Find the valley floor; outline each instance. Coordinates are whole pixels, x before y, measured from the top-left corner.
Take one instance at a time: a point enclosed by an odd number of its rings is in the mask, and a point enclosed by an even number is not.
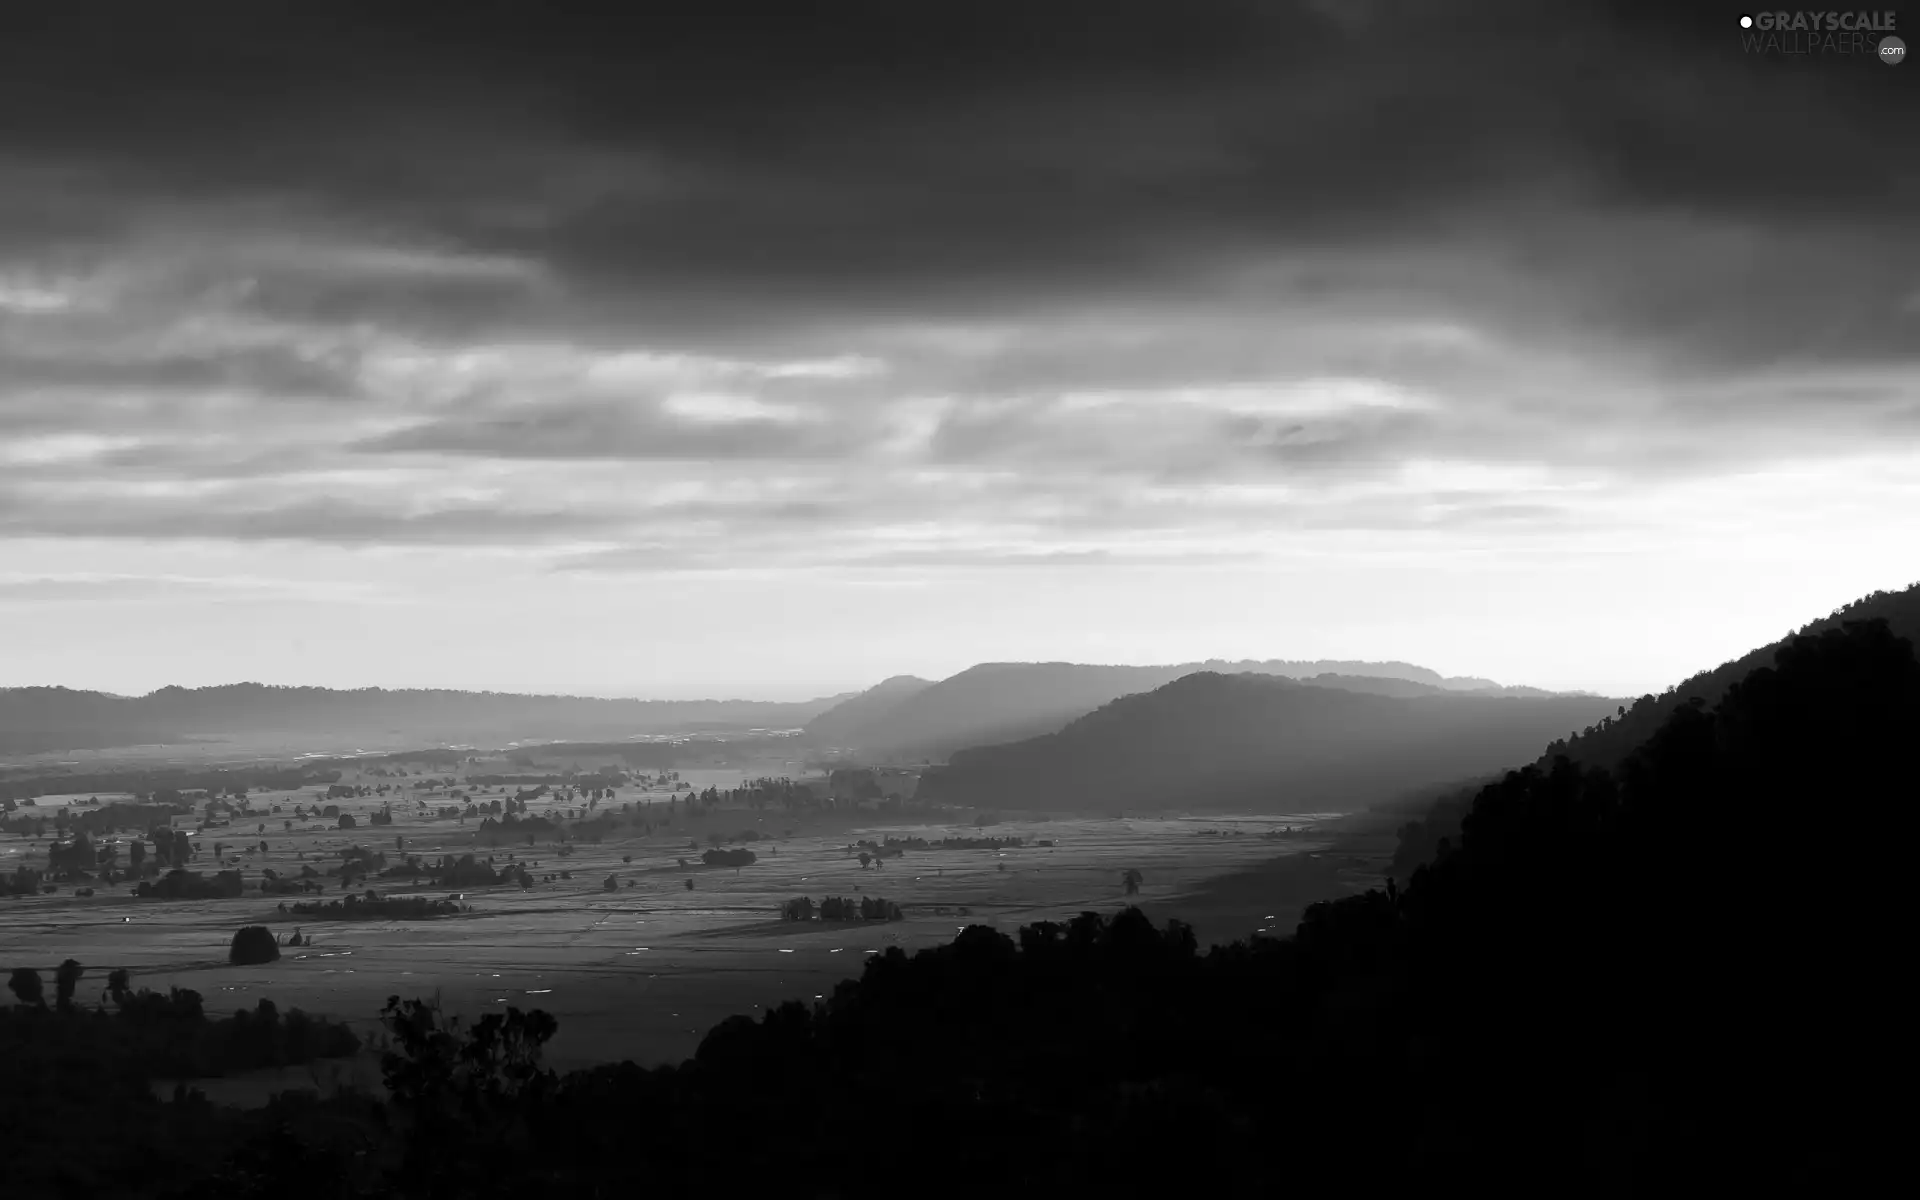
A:
[[[393,827],[285,835],[271,818],[268,853],[247,864],[252,879],[263,865],[322,860],[353,843],[393,851],[396,834],[423,856],[474,851],[527,862],[536,879],[566,869],[572,879],[466,891],[472,914],[427,921],[319,921],[279,915],[275,896],[192,902],[141,901],[120,887],[88,899],[63,894],[0,900],[0,967],[51,967],[70,956],[87,966],[83,1000],[115,966],[130,969],[136,986],[194,988],[217,1014],[267,999],[348,1020],[373,1035],[385,998],[439,996],[449,1011],[474,1016],[511,1006],[546,1009],[560,1021],[547,1060],[562,1069],[625,1058],[652,1065],[689,1057],[707,1030],[728,1016],[828,994],[837,981],[858,975],[863,957],[896,945],[910,950],[946,941],[967,924],[990,924],[1011,933],[1024,924],[1126,905],[1120,872],[1131,867],[1145,876],[1137,903],[1157,922],[1176,916],[1193,923],[1203,945],[1261,931],[1289,934],[1306,904],[1376,883],[1384,863],[1327,814],[1009,821],[982,829],[722,811],[650,837],[611,838],[559,858],[552,846],[472,846],[473,824],[399,820]],[[800,896],[877,895],[904,906],[907,920],[885,923],[785,922],[776,916],[781,902]],[[864,870],[846,848],[859,839],[957,836],[1025,837],[1022,849],[917,850]],[[275,1087],[311,1086],[343,1071],[364,1081],[378,1074],[366,1061],[199,1084],[217,1100],[243,1101]],[[315,942],[265,966],[229,967],[224,956],[234,929],[258,921],[283,936],[299,928]],[[751,844],[760,861],[740,870],[701,867],[689,839],[756,826],[770,839]],[[380,893],[443,895],[444,891],[371,880]],[[1259,834],[1285,825],[1305,835],[1270,841]],[[610,873],[620,888],[602,890]]]

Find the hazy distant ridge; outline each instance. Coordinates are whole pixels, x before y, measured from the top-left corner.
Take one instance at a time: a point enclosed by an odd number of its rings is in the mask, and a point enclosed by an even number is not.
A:
[[[194,689],[167,687],[137,698],[55,687],[0,689],[0,752],[21,753],[120,746],[193,737],[276,732],[408,734],[424,741],[450,740],[620,737],[636,733],[665,733],[697,728],[797,728],[847,698],[838,696],[800,702],[737,700],[643,700],[426,689],[335,689],[243,683]]]

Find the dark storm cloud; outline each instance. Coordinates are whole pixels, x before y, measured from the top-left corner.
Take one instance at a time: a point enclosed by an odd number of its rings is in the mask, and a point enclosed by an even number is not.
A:
[[[549,265],[602,319],[691,337],[724,338],[742,326],[968,311],[1134,287],[1171,287],[1263,247],[1415,240],[1452,204],[1496,212],[1536,182],[1576,187],[1603,207],[1700,211],[1761,224],[1782,237],[1841,221],[1888,233],[1915,199],[1911,157],[1893,152],[1916,109],[1899,73],[1744,58],[1721,5],[1372,4],[1356,22],[1326,4],[1201,1],[1194,3],[977,0],[906,5],[875,1],[835,5],[709,4],[621,18],[559,18],[541,4],[495,4],[413,17],[404,5],[249,5],[121,6],[110,21],[44,12],[0,42],[0,121],[22,153],[116,170],[135,196],[275,195]],[[1670,276],[1601,290],[1591,317],[1657,336],[1757,339],[1749,324],[1668,329]],[[439,306],[399,288],[375,294],[264,295],[262,302],[342,314],[392,302],[424,319]],[[1795,326],[1831,296],[1761,309],[1767,331]],[[1861,318],[1859,344],[1885,347],[1903,328]],[[1913,266],[1910,246],[1861,268],[1894,275]],[[480,291],[474,318],[498,318],[511,299]]]
[[[1330,492],[1378,481],[1420,458],[1559,467],[1639,480],[1684,478],[1800,454],[1844,454],[1915,436],[1920,277],[1912,79],[1872,62],[1744,57],[1729,9],[1708,4],[1083,0],[710,4],[586,17],[535,4],[218,3],[46,6],[0,25],[0,458],[18,481],[72,485],[0,497],[0,533],[519,544],[590,535],[624,542],[647,564],[713,552],[656,523],[718,524],[739,547],[810,530],[821,543],[905,519],[973,521],[987,532],[956,547],[875,546],[864,561],[1104,562],[1049,538],[1195,529],[1508,527],[1559,520],[1526,494],[1437,503],[1415,486],[1398,498],[1219,510],[1172,494],[1128,504],[1130,488],[1277,481]],[[795,486],[737,500],[614,503],[605,473],[631,460],[659,479],[734,469]],[[505,501],[426,509],[363,491],[365,475],[431,470],[487,472]],[[153,505],[111,492],[114,482],[273,480],[299,498],[275,506],[183,490]],[[700,353],[719,382],[609,384],[607,355]],[[1368,379],[1396,395],[1297,408],[1288,391]],[[545,492],[562,461],[593,495],[564,513]],[[780,373],[784,359],[869,357],[874,370]],[[706,415],[672,407],[688,393],[725,393],[745,409]],[[359,473],[323,496],[303,476]],[[994,526],[1035,543],[996,549]],[[820,487],[837,470],[872,486]]]

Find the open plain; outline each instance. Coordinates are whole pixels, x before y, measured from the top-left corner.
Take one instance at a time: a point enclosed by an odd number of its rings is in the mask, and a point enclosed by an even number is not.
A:
[[[473,1017],[508,1006],[545,1008],[560,1020],[547,1060],[563,1068],[626,1058],[649,1064],[685,1059],[708,1029],[729,1015],[825,996],[872,952],[940,944],[971,923],[1004,928],[1135,902],[1158,921],[1176,915],[1193,921],[1203,944],[1264,931],[1289,933],[1304,904],[1368,882],[1364,863],[1357,875],[1320,858],[1330,843],[1331,815],[1006,818],[979,827],[975,814],[910,815],[724,808],[690,816],[685,793],[624,787],[611,807],[654,826],[624,825],[599,840],[482,842],[477,820],[429,816],[428,808],[449,804],[445,789],[351,773],[341,782],[360,786],[405,783],[406,796],[327,798],[325,786],[250,795],[246,812],[193,834],[196,870],[213,871],[213,842],[243,869],[249,890],[240,898],[190,901],[139,899],[125,883],[77,897],[72,888],[0,901],[0,967],[51,967],[70,956],[83,963],[97,988],[110,968],[128,968],[136,986],[193,988],[215,1013],[251,1005],[261,998],[348,1020],[372,1034],[386,997],[439,997],[448,1011]],[[336,867],[354,845],[384,852],[389,862],[465,854],[526,867],[535,883],[462,889],[460,914],[425,920],[327,920],[281,913],[280,901],[340,899],[338,875],[316,896],[268,896],[255,891],[264,868],[293,876],[304,865]],[[902,906],[903,921],[782,921],[780,905],[799,896],[879,896]],[[225,954],[234,930],[254,922],[311,940],[267,966],[229,966]],[[912,849],[863,867],[853,846],[862,839],[1022,838],[1021,847]],[[1296,859],[1306,886],[1221,889],[1214,881]],[[740,868],[702,866],[699,856],[716,834],[731,840],[751,829],[757,862]],[[50,838],[6,837],[0,869],[44,865]],[[378,877],[353,884],[356,894],[449,896],[449,889]],[[754,772],[685,771],[679,780],[696,788],[736,786]],[[332,803],[359,822],[351,831],[290,813]],[[530,801],[529,817],[583,810],[549,795]],[[34,811],[45,813],[90,797],[42,797]],[[1122,875],[1141,872],[1139,895],[1126,896]],[[373,826],[367,818],[390,806],[394,824]],[[481,801],[513,793],[510,789],[474,794]],[[199,814],[175,824],[193,830]]]

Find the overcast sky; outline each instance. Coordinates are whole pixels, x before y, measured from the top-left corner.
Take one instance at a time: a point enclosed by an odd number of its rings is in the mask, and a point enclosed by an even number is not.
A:
[[[1640,694],[1722,661],[1863,593],[1920,578],[1920,66],[1744,56],[1730,5],[1168,0],[884,0],[855,4],[702,3],[621,26],[553,16],[550,3],[437,6],[458,20],[402,20],[396,3],[40,5],[0,18],[0,682],[125,690],[236,681],[795,698],[1005,658],[1157,663],[1215,656],[1396,658],[1515,683]]]

